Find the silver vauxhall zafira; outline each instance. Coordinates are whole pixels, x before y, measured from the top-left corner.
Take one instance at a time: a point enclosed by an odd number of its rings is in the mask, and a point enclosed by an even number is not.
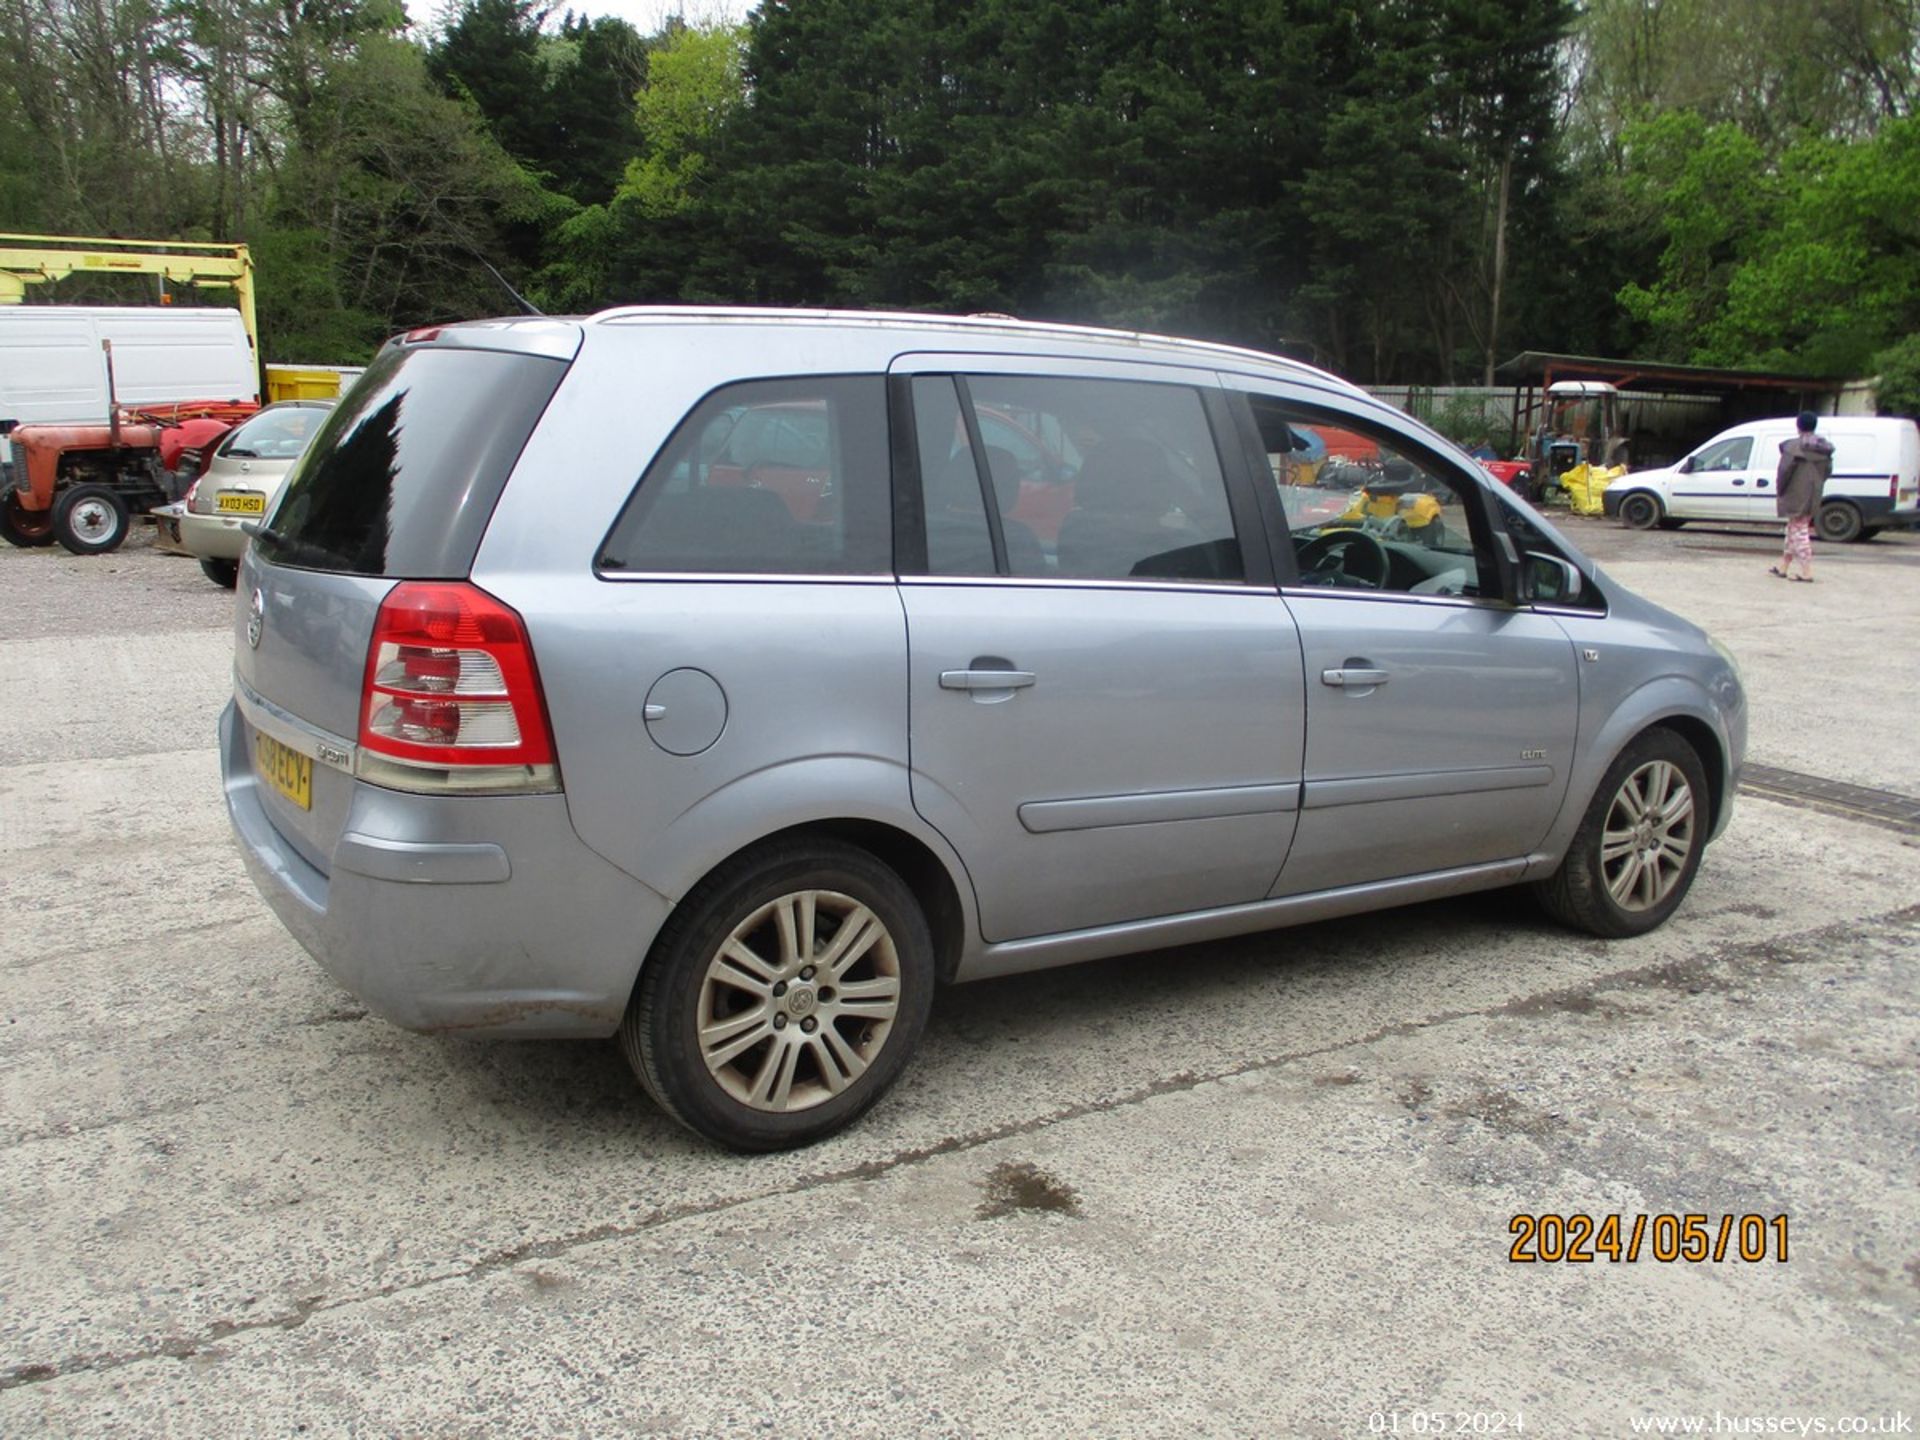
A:
[[[414,1029],[517,1037],[618,1036],[644,1086],[670,1114],[714,1141],[748,1151],[803,1144],[849,1124],[893,1084],[922,1033],[937,986],[1521,883],[1561,920],[1606,937],[1644,933],[1673,913],[1731,808],[1745,745],[1745,698],[1732,659],[1696,627],[1632,595],[1435,433],[1324,372],[1229,346],[1002,320],[810,312],[629,308],[578,321],[512,320],[413,332],[392,341],[336,410],[255,536],[239,573],[234,700],[221,721],[225,795],[248,868],[273,909],[323,967],[382,1017]]]

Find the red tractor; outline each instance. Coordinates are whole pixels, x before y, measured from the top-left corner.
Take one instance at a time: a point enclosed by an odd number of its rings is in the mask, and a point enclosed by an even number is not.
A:
[[[119,548],[129,534],[133,515],[176,499],[198,472],[217,437],[259,408],[254,402],[186,402],[142,409],[115,408],[106,423],[19,425],[9,435],[13,485],[0,501],[0,536],[18,547],[42,546],[57,540],[74,554],[103,554]]]

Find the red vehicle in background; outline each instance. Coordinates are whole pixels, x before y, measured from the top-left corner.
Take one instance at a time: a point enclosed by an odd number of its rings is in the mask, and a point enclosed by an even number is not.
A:
[[[1526,498],[1533,499],[1532,478],[1534,462],[1526,460],[1507,461],[1482,459],[1477,462],[1494,479],[1516,493]]]
[[[13,486],[0,500],[0,537],[19,547],[44,546],[56,540],[75,555],[102,554],[118,549],[130,531],[133,516],[173,500],[196,475],[217,438],[259,408],[254,401],[209,402],[131,409],[115,406],[106,423],[19,425],[9,435]]]
[[[807,401],[741,408],[715,444],[703,482],[714,487],[740,486],[770,490],[779,496],[796,522],[805,523],[828,520],[837,501],[833,481],[832,439],[828,414],[823,402]]]

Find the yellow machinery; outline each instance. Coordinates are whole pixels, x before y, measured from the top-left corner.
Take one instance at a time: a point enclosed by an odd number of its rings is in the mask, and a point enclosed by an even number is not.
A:
[[[251,256],[245,244],[132,240],[0,233],[0,304],[22,303],[29,285],[48,283],[76,273],[111,273],[156,275],[171,283],[216,285],[231,289],[257,357],[260,353]]]
[[[270,402],[303,399],[338,399],[364,367],[352,367],[313,365],[283,365],[269,364],[265,367],[266,383],[265,399]]]
[[[53,282],[76,273],[154,274],[175,285],[210,285],[231,289],[256,358],[261,355],[255,305],[253,266],[247,245],[0,233],[0,304],[22,304],[29,286]],[[266,400],[338,397],[358,372],[355,367],[263,364]]]

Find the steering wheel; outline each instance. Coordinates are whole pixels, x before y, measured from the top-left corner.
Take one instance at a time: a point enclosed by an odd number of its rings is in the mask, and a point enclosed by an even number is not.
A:
[[[1342,528],[1323,531],[1311,539],[1298,553],[1298,564],[1303,576],[1314,575],[1328,577],[1341,576],[1371,588],[1385,588],[1390,572],[1390,561],[1387,551],[1378,538],[1364,529]],[[1362,566],[1351,563],[1357,554],[1366,557]]]

